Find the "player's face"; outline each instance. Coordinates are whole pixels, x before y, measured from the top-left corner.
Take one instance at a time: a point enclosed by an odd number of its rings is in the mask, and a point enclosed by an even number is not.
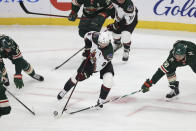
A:
[[[101,48],[105,48],[107,45],[108,44],[102,43],[99,42],[99,47]]]
[[[185,57],[185,55],[176,55],[174,56],[176,60],[176,61],[180,61],[184,59]]]
[[[125,1],[126,0],[117,0],[118,3],[123,4]]]

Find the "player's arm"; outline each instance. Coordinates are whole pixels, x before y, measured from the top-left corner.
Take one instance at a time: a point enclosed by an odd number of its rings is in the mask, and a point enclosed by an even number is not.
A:
[[[107,18],[109,16],[114,16],[111,14],[114,14],[115,9],[114,8],[111,1],[109,0],[104,0],[104,4],[103,5],[105,8],[103,11],[98,14],[99,15],[105,17],[103,18]]]
[[[157,83],[166,73],[171,72],[175,72],[175,71],[177,67],[174,63],[174,60],[171,53],[172,53],[173,49],[172,51],[171,49],[169,57],[167,59],[158,69],[152,77],[151,79],[147,79],[142,86],[142,89],[143,93],[147,92],[152,85]]]
[[[79,10],[81,6],[84,2],[84,0],[72,0],[72,11],[75,11],[73,12],[78,13]]]
[[[16,43],[15,46],[15,48],[12,52],[12,62],[15,66],[15,71],[16,73],[14,74],[21,74],[23,66],[24,66],[25,60],[23,58],[21,51],[20,52],[19,47]]]
[[[77,14],[80,9],[81,6],[84,2],[84,0],[72,0],[72,8],[68,18],[68,20],[73,21],[75,21],[78,15]]]
[[[10,82],[9,84],[9,81],[8,75],[3,61],[3,59],[0,55],[0,72],[2,72],[2,81],[5,86],[9,86]]]
[[[136,13],[136,7],[134,5],[130,5],[125,11],[126,12],[124,18],[126,21],[126,25],[128,25],[132,23],[135,17]]]
[[[86,33],[84,37],[85,46],[85,50],[83,54],[81,54],[85,57],[88,57],[90,53],[90,49],[92,46],[92,36],[94,32],[95,31],[91,31],[91,32]]]

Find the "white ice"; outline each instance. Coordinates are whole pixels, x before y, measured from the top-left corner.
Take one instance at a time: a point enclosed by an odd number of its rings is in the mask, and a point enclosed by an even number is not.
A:
[[[66,102],[69,94],[59,103],[56,98],[59,91],[63,88],[65,83],[78,68],[82,60],[81,52],[77,55],[59,69],[54,71],[55,67],[59,65],[84,46],[84,41],[79,37],[77,27],[55,26],[0,26],[0,33],[4,33],[12,37],[19,45],[24,57],[34,68],[38,74],[42,74],[45,78],[45,82],[39,82],[31,78],[23,72],[23,79],[25,86],[20,90],[16,89],[13,82],[14,66],[9,60],[4,59],[11,84],[8,88],[14,95],[36,113],[35,117],[11,96],[7,93],[12,109],[11,114],[0,118],[0,131],[88,131],[175,131],[196,131],[196,87],[195,80],[196,76],[188,66],[177,69],[177,78],[180,82],[180,94],[177,100],[169,102],[165,102],[165,96],[170,90],[168,86],[168,82],[165,76],[146,93],[138,93],[117,101],[105,104],[103,110],[97,110],[93,109],[73,115],[69,115],[65,112],[61,118],[57,119],[53,118],[53,111],[62,109]],[[115,73],[114,84],[108,97],[110,99],[131,93],[140,89],[143,83],[147,78],[151,78],[160,65],[165,61],[173,44],[177,40],[188,40],[196,43],[196,33],[171,31],[148,30],[140,29],[136,29],[132,37],[132,43],[129,62],[125,63],[122,62],[122,50],[119,50],[114,57],[113,62]],[[69,103],[67,112],[73,111],[96,104],[102,82],[99,78],[99,73],[96,73],[89,79],[78,84]]]

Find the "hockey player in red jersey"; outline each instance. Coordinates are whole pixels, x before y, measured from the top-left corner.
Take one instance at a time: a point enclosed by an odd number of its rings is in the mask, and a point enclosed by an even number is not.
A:
[[[100,72],[100,78],[103,79],[103,84],[101,85],[101,89],[99,97],[97,103],[102,109],[103,105],[102,104],[107,97],[110,90],[112,86],[114,72],[113,67],[111,61],[113,57],[113,48],[110,40],[111,40],[110,36],[108,32],[104,32],[100,33],[95,31],[87,32],[84,38],[85,42],[85,50],[86,58],[82,63],[78,69],[76,74],[69,79],[64,86],[64,89],[58,94],[57,99],[60,100],[64,97],[67,92],[74,86],[75,86],[77,82],[82,81],[90,77],[93,73]]]

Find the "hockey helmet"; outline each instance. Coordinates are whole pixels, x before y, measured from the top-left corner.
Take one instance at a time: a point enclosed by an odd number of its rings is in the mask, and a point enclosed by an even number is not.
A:
[[[108,32],[101,32],[98,38],[98,44],[99,44],[101,48],[103,48],[109,45],[109,44],[111,40],[110,36]]]
[[[11,48],[13,48],[14,44],[13,46],[13,40],[8,37],[9,36],[4,36],[3,40],[2,38],[1,41],[2,48],[6,49]]]
[[[179,55],[184,56],[186,53],[186,45],[185,45],[179,41],[175,46],[174,49],[174,56],[177,55]]]

